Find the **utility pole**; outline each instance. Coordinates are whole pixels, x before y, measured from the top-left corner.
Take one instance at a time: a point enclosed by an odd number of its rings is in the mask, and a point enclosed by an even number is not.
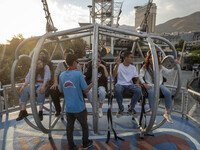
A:
[[[88,5],[87,7],[89,8],[89,22],[91,25],[91,17],[92,5]],[[91,50],[91,36],[90,34],[89,41],[89,50]]]
[[[103,25],[114,27],[115,24],[118,24],[119,19],[120,19],[119,15],[121,14],[121,10],[123,2],[114,2],[114,0],[92,0],[92,22],[93,24],[97,23]],[[101,35],[100,40],[101,42],[101,46],[105,47],[110,48],[110,51],[113,55],[114,51],[114,40],[113,36],[112,38],[105,36]],[[117,26],[118,28],[118,25]]]
[[[46,27],[46,31],[47,33],[50,32],[54,31],[55,33],[57,30],[58,29],[54,26],[53,21],[50,14],[48,7],[47,1],[45,0],[41,0],[41,1],[43,4],[43,9],[45,12],[45,17],[47,20]]]

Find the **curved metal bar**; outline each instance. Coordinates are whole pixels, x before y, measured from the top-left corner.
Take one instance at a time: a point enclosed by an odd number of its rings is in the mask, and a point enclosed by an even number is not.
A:
[[[174,98],[177,98],[179,91],[180,93],[181,87],[181,68],[179,64],[176,64],[176,66],[178,74],[178,83],[177,88],[174,94]]]
[[[176,49],[175,48],[171,43],[170,41],[162,37],[158,36],[151,36],[153,35],[149,36],[153,39],[158,39],[164,42],[169,45],[169,47],[172,49],[173,53],[174,59],[177,59]]]
[[[50,106],[49,115],[49,128],[50,132],[48,133],[49,135],[50,138],[51,136],[51,131],[52,127],[51,127],[52,113],[52,100],[50,94],[49,96],[49,102]]]
[[[177,59],[176,51],[174,47],[167,39],[161,37],[153,36],[149,36],[153,39],[158,39],[165,42],[166,43],[167,43],[172,50],[173,52],[174,58]],[[176,98],[181,88],[181,79],[180,81],[181,77],[181,71],[180,66],[181,65],[177,64],[176,65],[178,72],[178,83],[177,90],[176,90],[174,98]],[[153,127],[152,128],[151,130],[154,130],[158,128],[166,122],[166,119],[162,119],[164,120],[162,121],[157,125]],[[161,53],[165,56],[165,54],[163,50],[157,45],[155,43],[155,46],[159,49]],[[151,120],[153,119],[150,119],[150,121],[149,126],[151,127]],[[148,131],[148,130],[149,129],[145,130]],[[153,113],[152,114],[153,116]]]
[[[18,59],[17,59],[13,62],[11,70],[11,88],[16,96],[19,97],[20,97],[20,95],[17,90],[15,86],[15,78],[14,73],[15,75],[15,69],[18,62]]]
[[[29,121],[30,120],[25,117],[24,119],[27,124],[33,128],[40,131],[40,129],[35,125],[31,122]]]
[[[29,41],[33,40],[37,40],[42,36],[34,36],[36,37],[32,37],[24,40],[17,46],[15,53],[15,59],[18,59],[19,55],[18,57],[18,53],[22,46]]]
[[[47,35],[50,33],[46,33],[48,34],[43,35],[39,40],[37,43],[37,44],[33,51],[34,51],[33,57],[32,60],[31,67],[30,84],[30,93],[31,107],[33,114],[33,115],[35,122],[40,130],[45,133],[49,133],[50,132],[49,129],[46,129],[41,122],[38,115],[37,108],[35,100],[36,99],[35,92],[35,82],[36,68],[37,60],[39,55],[40,49],[44,42],[47,37]]]
[[[29,53],[29,57],[33,58],[32,57],[34,52],[33,50]]]
[[[56,111],[52,110],[51,109],[44,106],[43,105],[43,109],[50,112],[51,110],[53,115],[55,112]],[[50,103],[50,102],[51,101],[47,102]]]
[[[13,62],[11,70],[11,87],[14,92],[15,95],[19,97],[20,97],[20,95],[15,86],[15,73],[16,67],[18,63],[20,60],[20,59],[27,58],[28,58],[27,61],[28,59],[31,63],[31,58],[29,56],[25,55],[21,55],[20,54],[19,59],[17,59]]]
[[[156,44],[155,43],[155,47],[158,48],[161,53],[162,53],[163,57],[167,56],[166,55],[162,49]]]
[[[44,41],[49,38],[50,38],[64,35],[77,32],[82,30],[93,29],[94,38],[93,43],[93,68],[92,72],[93,78],[92,76],[93,86],[93,92],[92,94],[94,99],[93,114],[93,125],[94,133],[98,133],[98,112],[99,106],[98,108],[99,102],[98,104],[97,89],[98,85],[97,78],[97,65],[98,45],[98,41],[99,31],[109,30],[112,35],[110,35],[114,37],[115,34],[111,32],[113,32],[121,34],[134,36],[142,38],[147,38],[148,43],[151,51],[152,53],[153,62],[154,78],[154,101],[150,121],[148,125],[144,130],[145,131],[141,131],[142,133],[146,133],[157,128],[162,125],[163,122],[164,124],[164,120],[156,126],[152,128],[152,127],[154,123],[157,112],[158,105],[159,91],[159,78],[159,71],[158,60],[155,47],[156,47],[162,52],[160,48],[152,42],[152,39],[158,39],[167,43],[172,50],[173,50],[174,58],[177,59],[177,56],[176,51],[172,44],[167,40],[164,38],[156,36],[149,36],[145,33],[136,33],[121,29],[105,26],[94,24],[96,25],[91,25],[63,31],[52,33],[48,33],[42,36],[34,37],[25,40],[18,45],[15,56],[16,60],[13,64],[14,68],[12,72],[13,76],[13,82],[11,78],[11,80],[14,84],[14,73],[15,69],[18,59],[18,52],[23,45],[27,42],[31,40],[38,40],[36,46],[33,50],[33,56],[31,64],[30,90],[31,106],[31,107],[33,114],[34,119],[37,126],[37,127],[34,124],[33,128],[37,128],[39,130],[40,130],[45,133],[49,133],[51,132],[51,128],[48,129],[44,127],[39,118],[35,101],[35,82],[36,62],[37,60],[39,55],[40,49],[42,45],[54,42],[54,41],[47,42]],[[59,42],[57,43],[68,40],[75,38],[82,37],[78,35],[71,38],[56,40],[55,41],[55,42]],[[180,89],[179,90],[180,82],[180,67],[181,66],[177,65],[177,70],[178,68],[179,74],[178,89],[176,93],[178,93]],[[89,35],[93,35],[90,33],[88,33],[83,36]],[[62,47],[62,44],[58,46]]]
[[[152,131],[162,126],[166,121],[165,117],[162,121],[155,126],[152,127],[151,131]]]
[[[153,63],[154,79],[154,100],[153,104],[152,113],[150,119],[150,121],[148,125],[144,131],[145,133],[149,133],[147,132],[151,131],[153,125],[156,117],[158,105],[159,93],[159,88],[160,84],[159,77],[159,70],[158,59],[156,51],[155,46],[150,37],[149,35],[147,38],[147,39],[149,46],[150,49],[152,54]]]
[[[36,66],[36,62],[38,58],[40,50],[46,39],[48,38],[65,35],[69,33],[75,32],[87,29],[93,28],[93,25],[89,25],[89,26],[82,27],[68,30],[63,31],[54,33],[48,33],[42,36],[29,38],[30,39],[25,40],[17,47],[16,52],[16,58],[18,58],[18,52],[21,47],[27,42],[31,40],[39,39],[37,43],[35,48],[33,49],[32,53],[33,59],[32,57],[31,68],[30,85],[30,93],[31,107],[33,114],[34,119],[37,126],[37,127],[32,124],[29,123],[33,128],[37,128],[38,126],[38,129],[45,133],[50,133],[50,129],[45,128],[41,122],[38,115],[37,108],[35,100],[36,99],[35,94],[35,78]],[[98,130],[98,117],[95,120],[97,119],[97,121],[93,121],[96,122],[96,130]],[[15,61],[13,66],[15,66],[16,66],[17,62],[18,61]],[[96,45],[96,50],[98,47],[98,45]],[[13,75],[14,73],[14,69],[13,70]],[[60,45],[59,45],[60,47],[62,46]],[[89,33],[88,35],[90,35]],[[14,68],[16,67],[12,67]],[[97,32],[98,34],[98,31]],[[14,80],[13,81],[14,83]]]
[[[170,49],[171,48],[173,52],[173,55],[176,62],[177,59],[177,55],[175,47],[172,45],[170,41],[162,37],[156,36],[149,36],[153,39],[158,39],[164,42],[169,45]],[[179,92],[180,92],[181,88],[181,69],[179,64],[176,64],[177,69],[178,73],[178,82],[176,91],[174,95],[174,99],[175,98],[177,97]]]
[[[98,26],[99,25],[95,24],[94,29],[94,37],[92,50],[93,54],[92,69],[92,84],[93,82],[92,90],[93,88],[92,92],[92,96],[94,101],[93,102],[93,125],[94,133],[97,133],[98,131],[98,118],[99,118],[98,114],[99,106],[99,102],[97,94],[98,86],[97,71],[98,51],[98,45],[99,41],[98,30]]]

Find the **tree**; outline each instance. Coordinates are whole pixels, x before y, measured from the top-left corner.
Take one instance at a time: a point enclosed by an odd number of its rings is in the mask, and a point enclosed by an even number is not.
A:
[[[10,84],[10,80],[11,70],[13,63],[15,59],[15,52],[17,47],[24,39],[21,33],[20,35],[15,36],[10,40],[6,41],[9,43],[5,45],[0,45],[0,81],[4,84]],[[73,40],[65,41],[61,43],[64,49],[67,49],[72,48],[75,52],[75,53],[79,58],[83,57],[83,55],[85,52],[86,42],[82,39],[75,39]],[[32,50],[33,50],[37,43],[37,40],[33,40],[24,44],[19,51],[19,56],[23,54],[29,55]],[[29,65],[25,60],[20,63],[19,64],[19,65],[16,72],[15,71],[16,78],[20,78],[21,79],[27,71],[29,67]],[[57,43],[52,43],[44,45],[43,45],[41,49],[45,48],[46,49],[48,50],[50,56],[51,56],[56,44]],[[58,59],[62,59],[62,55],[61,51],[56,50],[55,57],[53,58]],[[66,38],[69,36],[64,36],[61,38]]]
[[[178,43],[179,44],[176,44],[173,46],[177,49],[175,50],[181,51],[183,47],[184,41],[182,38]]]
[[[15,52],[17,47],[24,39],[22,35],[23,34],[18,34],[18,35],[13,37],[11,40],[7,40],[8,44],[4,45],[1,45],[0,52],[2,55],[0,61],[0,81],[4,84],[10,84],[10,78],[11,70],[13,63],[15,59]],[[33,40],[34,41],[30,41],[23,46],[22,47],[19,52],[19,55],[23,54],[27,54],[27,55],[32,51],[35,46],[37,41]],[[25,62],[24,64],[26,65]],[[21,71],[20,73],[22,73]],[[18,71],[19,73],[19,70]]]
[[[193,54],[189,56],[188,59],[188,63],[191,64],[199,63],[200,65],[200,50],[195,50],[191,52]]]
[[[72,49],[73,49],[75,53],[78,58],[82,58],[83,57],[85,52],[85,48],[87,45],[86,41],[85,41],[82,39],[74,39],[76,40],[72,40]]]
[[[62,45],[64,49],[68,49],[72,48],[72,40],[68,40],[63,42],[62,41]],[[68,36],[62,36],[62,38],[60,39],[68,38]]]
[[[192,46],[191,48],[191,51],[198,50],[200,50],[200,45],[196,46]]]
[[[184,41],[185,40],[181,39],[178,44],[179,48],[183,49],[181,48],[183,48]]]
[[[179,44],[175,44],[174,46],[177,50],[179,48]]]
[[[12,39],[7,41],[9,43],[5,45],[2,46],[5,47],[1,50],[4,51],[4,56],[3,54],[0,64],[1,62],[0,77],[1,77],[0,80],[3,84],[9,84],[10,82],[10,77],[12,65],[14,61],[15,57],[15,51],[16,47],[20,44],[19,43],[23,41],[24,39],[22,35],[23,34],[18,34],[18,35],[13,37]]]

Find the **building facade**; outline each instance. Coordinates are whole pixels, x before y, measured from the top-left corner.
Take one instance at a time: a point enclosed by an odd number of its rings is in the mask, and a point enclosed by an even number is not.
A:
[[[183,40],[187,42],[187,49],[189,49],[189,47],[195,46],[199,46],[200,44],[200,32],[174,32],[172,33],[164,33],[159,36],[161,36],[169,40],[173,45],[178,44],[180,40]]]
[[[147,22],[148,27],[147,29],[147,33],[153,33],[155,32],[156,18],[157,7],[155,3],[152,3],[152,5],[150,9],[150,11]],[[140,27],[143,20],[145,16],[145,14],[147,10],[147,5],[143,5],[145,6],[138,6],[134,7],[135,9],[135,29],[136,31],[137,27]]]

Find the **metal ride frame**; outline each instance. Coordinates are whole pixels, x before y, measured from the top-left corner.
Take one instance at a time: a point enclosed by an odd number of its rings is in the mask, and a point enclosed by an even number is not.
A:
[[[92,64],[93,68],[92,73],[93,90],[92,97],[97,100],[94,101],[93,110],[93,129],[94,133],[98,133],[98,110],[97,81],[97,67],[99,40],[99,36],[100,34],[116,38],[124,39],[136,42],[138,42],[138,39],[142,41],[146,40],[152,53],[153,59],[154,83],[154,99],[152,113],[150,116],[150,121],[147,127],[143,128],[142,126],[138,129],[134,129],[130,131],[140,131],[142,136],[150,131],[154,130],[160,127],[167,120],[164,119],[154,127],[153,126],[157,114],[159,95],[159,85],[160,85],[158,80],[159,76],[158,57],[157,58],[156,48],[164,54],[161,48],[160,48],[151,40],[158,40],[163,42],[167,44],[170,48],[172,50],[175,61],[177,60],[176,50],[172,44],[166,39],[162,37],[149,35],[146,33],[140,33],[127,31],[127,30],[110,27],[96,24],[86,26],[57,32],[52,33],[48,32],[42,36],[34,37],[25,40],[21,43],[19,45],[16,49],[15,58],[12,68],[11,74],[11,78],[12,88],[17,95],[19,95],[16,89],[15,84],[15,71],[18,61],[22,58],[26,58],[31,61],[30,91],[31,108],[36,125],[32,124],[26,117],[25,120],[30,126],[47,134],[51,137],[51,131],[62,131],[67,129],[53,129],[55,122],[51,123],[51,107],[50,109],[49,128],[45,127],[41,122],[38,115],[37,110],[35,90],[35,85],[36,63],[42,46],[49,43],[56,43],[55,50],[59,46],[61,51],[63,51],[62,42],[78,38],[85,37],[93,35],[92,54]],[[21,47],[27,42],[33,40],[37,40],[38,40],[37,44],[30,55],[24,55],[19,56],[19,52]],[[177,86],[174,97],[176,97],[181,89],[181,70],[178,64],[176,66],[178,74],[178,81]],[[60,37],[66,35],[70,35],[70,37],[62,39]],[[112,72],[110,75],[112,80]],[[133,39],[135,36],[137,39]]]

